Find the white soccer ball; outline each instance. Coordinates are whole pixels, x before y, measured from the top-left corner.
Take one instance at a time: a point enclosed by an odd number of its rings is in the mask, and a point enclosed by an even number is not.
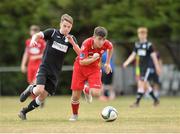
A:
[[[102,111],[101,114],[101,115],[104,120],[108,122],[113,121],[115,121],[116,120],[118,116],[118,112],[117,111],[114,107],[110,106],[105,107]]]

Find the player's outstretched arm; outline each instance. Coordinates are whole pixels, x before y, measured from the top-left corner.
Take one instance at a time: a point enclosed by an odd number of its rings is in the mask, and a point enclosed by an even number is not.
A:
[[[43,32],[39,32],[35,34],[32,36],[32,38],[30,44],[30,46],[34,46],[37,45],[37,40],[40,38],[44,38],[44,36]]]
[[[160,75],[161,71],[161,70],[157,57],[155,52],[154,51],[151,55],[151,56],[153,60],[153,62],[155,66],[157,74]]]
[[[135,58],[136,54],[137,53],[133,52],[131,54],[125,62],[123,63],[123,67],[126,68]]]
[[[28,70],[27,69],[26,65],[28,61],[28,54],[26,49],[25,49],[21,63],[21,72],[24,73]]]
[[[68,38],[69,43],[72,43],[70,44],[74,47],[73,48],[77,55],[81,54],[80,53],[80,49],[78,44],[76,44],[72,36],[70,35],[65,36]]]
[[[107,53],[107,58],[105,59],[107,59],[105,64],[104,65],[106,73],[106,74],[110,74],[108,73],[112,72],[112,67],[111,69],[110,61],[112,57],[113,49],[109,50],[108,48]]]

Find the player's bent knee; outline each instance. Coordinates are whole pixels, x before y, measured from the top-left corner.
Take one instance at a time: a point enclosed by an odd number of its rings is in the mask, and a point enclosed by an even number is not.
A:
[[[36,91],[33,91],[39,94],[42,94],[43,93],[45,89],[44,90],[44,85],[37,85],[35,89],[34,90]]]
[[[39,100],[43,102],[46,98],[48,95],[47,93],[44,93],[38,96],[38,98]]]
[[[73,90],[71,99],[75,101],[78,101],[80,99],[81,95],[81,92],[83,91],[74,91]]]
[[[44,94],[45,90],[44,88],[39,88],[39,90],[40,94]]]

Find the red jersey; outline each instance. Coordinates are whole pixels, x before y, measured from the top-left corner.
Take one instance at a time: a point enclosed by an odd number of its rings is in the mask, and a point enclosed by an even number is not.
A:
[[[30,46],[30,43],[31,39],[27,39],[25,43],[26,45],[26,50],[29,56],[29,63],[33,63],[31,64],[35,63],[33,64],[38,63],[42,60],[41,59],[33,60],[32,61],[30,57],[32,56],[44,54],[43,53],[46,45],[44,44],[46,44],[44,40],[43,39],[39,39],[37,42],[37,45],[35,46]]]
[[[94,41],[92,37],[90,37],[84,41],[82,45],[80,54],[76,59],[75,64],[74,62],[74,67],[73,71],[72,80],[71,89],[74,90],[83,90],[85,82],[87,81],[89,85],[90,88],[97,88],[101,89],[102,84],[101,82],[101,78],[100,63],[102,55],[107,49],[112,49],[112,44],[110,41],[106,40],[101,48],[95,48],[93,47]],[[99,53],[100,56],[101,57],[92,63],[88,65],[81,65],[80,66],[79,61],[89,57],[92,57],[94,53]]]
[[[93,37],[91,37],[87,39],[83,42],[81,49],[80,55],[76,58],[76,63],[77,61],[79,65],[82,66],[90,68],[92,68],[92,66],[95,67],[99,67],[102,55],[107,49],[112,49],[112,47],[113,47],[111,42],[107,40],[106,39],[102,47],[100,48],[94,48],[93,46],[94,42]],[[99,59],[92,63],[88,65],[81,65],[79,64],[79,60],[82,60],[89,57],[92,57],[94,53],[99,53],[100,57]]]

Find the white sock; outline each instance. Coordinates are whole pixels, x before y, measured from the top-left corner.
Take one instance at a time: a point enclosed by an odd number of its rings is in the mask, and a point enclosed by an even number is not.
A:
[[[153,90],[152,87],[149,87],[148,89],[149,93]]]
[[[43,102],[39,100],[39,97],[36,97],[35,100],[38,105],[41,105]]]

